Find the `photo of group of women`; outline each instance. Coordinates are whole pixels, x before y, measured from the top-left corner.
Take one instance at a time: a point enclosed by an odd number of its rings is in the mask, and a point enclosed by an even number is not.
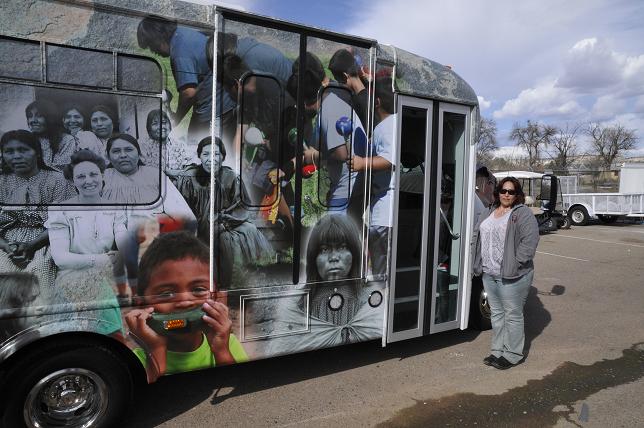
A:
[[[212,34],[149,17],[139,23],[137,39],[140,48],[170,61],[175,87],[166,88],[176,99],[172,106],[158,97],[113,94],[0,83],[0,90],[18,94],[14,110],[24,111],[24,117],[0,120],[0,343],[52,313],[59,319],[76,319],[81,310],[89,328],[128,344],[143,363],[151,380],[165,374],[377,338],[382,335],[385,279],[392,223],[390,208],[393,195],[393,95],[390,75],[372,73],[365,62],[369,52],[342,45],[326,56],[308,51],[305,60],[280,49],[279,32],[261,41],[240,31],[219,33],[219,78],[215,79],[212,67]],[[374,131],[367,125],[368,87],[375,87]],[[295,181],[299,175],[304,183],[300,215],[295,215]],[[294,230],[301,230],[300,260],[294,258]],[[216,123],[211,123],[214,91],[218,103]],[[297,112],[298,90],[303,95],[305,111]],[[301,266],[298,283],[293,283],[293,264]],[[304,129],[296,124],[297,113],[305,115]],[[366,180],[367,163],[373,165],[372,180]]]

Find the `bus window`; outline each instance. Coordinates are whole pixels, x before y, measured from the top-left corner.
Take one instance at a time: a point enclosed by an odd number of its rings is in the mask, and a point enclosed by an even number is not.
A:
[[[291,58],[296,57],[299,44],[299,35],[288,32],[225,19],[217,36],[219,77],[216,90],[220,95],[217,106],[219,132],[226,155],[222,163],[220,186],[224,190],[220,195],[215,216],[218,222],[217,240],[222,253],[226,251],[235,256],[221,267],[223,275],[230,278],[229,284],[222,284],[223,288],[238,289],[293,284],[294,258],[294,231],[298,226],[294,221],[295,145],[288,137],[290,130],[296,129],[295,98],[285,89],[293,67]],[[236,187],[235,191],[227,190],[232,182]]]
[[[455,231],[461,230],[463,220],[465,179],[464,158],[465,154],[467,113],[461,113],[457,107],[450,108],[456,111],[449,111],[450,107],[444,107],[440,130],[442,138],[440,151],[441,155],[440,200],[438,247],[437,286],[434,323],[438,324],[456,320],[459,289],[459,282],[461,282],[461,255],[463,240]]]
[[[85,86],[97,88],[111,89],[114,85],[114,77],[113,54],[109,52],[81,49],[72,47],[52,45],[47,45],[46,50],[47,71],[46,76],[47,82],[54,83],[60,83]]]
[[[246,190],[241,193],[243,203],[248,207],[259,208],[265,216],[270,217],[278,211],[281,199],[281,187],[288,185],[288,178],[279,165],[283,165],[281,140],[285,135],[281,126],[284,106],[284,92],[279,82],[275,77],[260,75],[249,71],[242,79],[242,93],[240,105],[241,141],[241,186]]]
[[[37,42],[15,39],[4,37],[0,37],[0,76],[8,78],[22,79],[27,80],[40,81],[42,72],[41,63],[41,55],[40,44]]]
[[[122,90],[159,94],[162,90],[162,74],[157,62],[149,58],[126,55],[119,54],[117,58],[117,89]]]

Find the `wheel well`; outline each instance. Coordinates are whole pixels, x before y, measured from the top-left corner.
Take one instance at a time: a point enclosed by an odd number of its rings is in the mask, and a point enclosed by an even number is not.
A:
[[[573,205],[568,208],[567,212],[570,213],[576,208],[583,208],[588,214],[588,215],[592,217],[594,214],[592,211],[592,209],[585,205],[580,203],[578,203]]]
[[[26,345],[14,353],[2,363],[0,371],[0,382],[5,380],[6,374],[11,372],[11,367],[31,353],[38,352],[44,348],[54,344],[58,347],[67,345],[71,346],[76,344],[80,341],[92,345],[102,346],[108,349],[121,358],[130,371],[135,390],[147,383],[147,379],[144,367],[132,351],[124,344],[117,340],[101,334],[88,332],[66,332],[48,336],[34,341]]]

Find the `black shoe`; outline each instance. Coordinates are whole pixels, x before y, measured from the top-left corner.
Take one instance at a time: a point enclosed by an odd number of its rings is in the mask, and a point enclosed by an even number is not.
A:
[[[510,362],[502,356],[498,358],[493,362],[492,361],[492,366],[500,370],[505,370],[510,368],[516,365]]]
[[[490,355],[486,357],[483,359],[483,363],[488,366],[493,366],[494,362],[498,359],[497,358],[495,355],[491,354]]]

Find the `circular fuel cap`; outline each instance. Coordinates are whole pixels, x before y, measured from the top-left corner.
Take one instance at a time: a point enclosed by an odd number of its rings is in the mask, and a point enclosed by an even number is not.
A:
[[[373,291],[370,295],[368,299],[368,304],[373,308],[377,307],[382,303],[383,297],[381,292],[379,291]]]
[[[333,311],[337,311],[341,309],[344,303],[344,299],[342,295],[338,293],[334,293],[329,297],[328,302],[328,307]]]

